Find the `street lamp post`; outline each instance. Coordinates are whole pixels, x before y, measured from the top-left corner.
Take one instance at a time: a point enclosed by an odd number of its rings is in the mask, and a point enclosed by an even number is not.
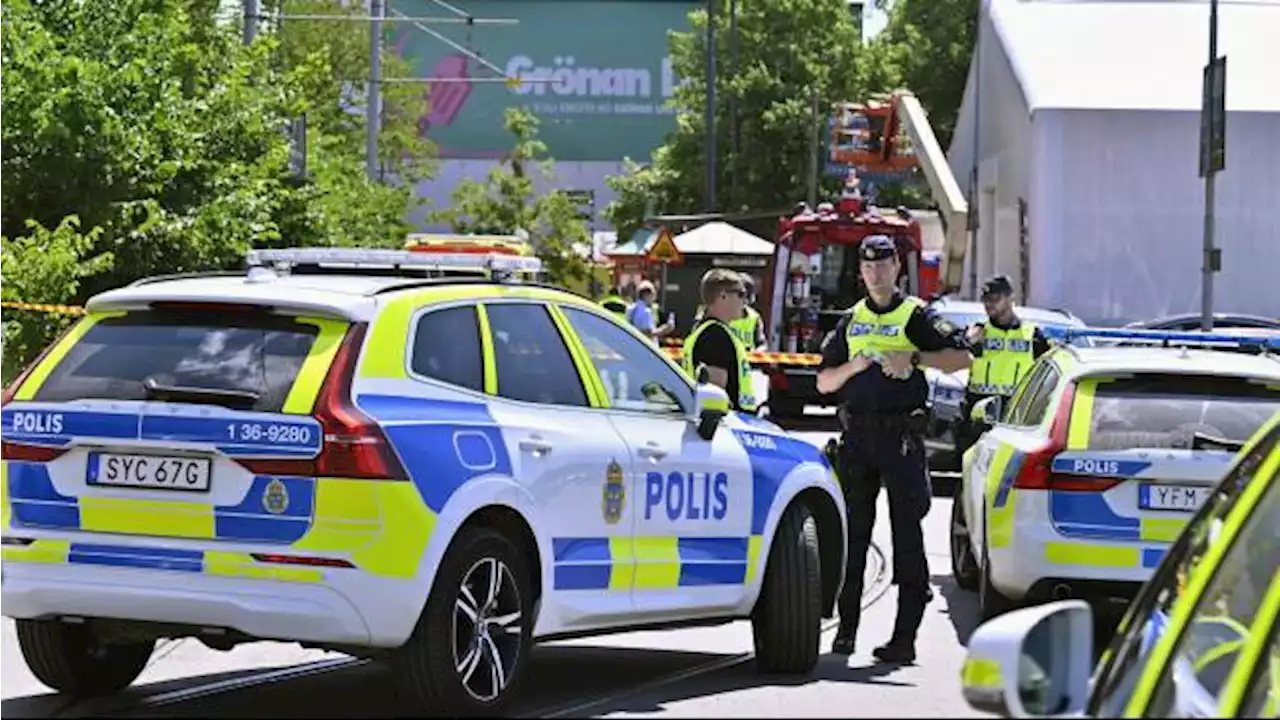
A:
[[[1200,173],[1204,180],[1204,198],[1201,329],[1209,332],[1213,326],[1213,275],[1221,268],[1221,254],[1214,244],[1215,222],[1215,175],[1225,167],[1225,100],[1226,58],[1218,56],[1217,38],[1218,30],[1218,0],[1210,0],[1209,25],[1209,51],[1208,62],[1204,68],[1201,119],[1200,156]]]

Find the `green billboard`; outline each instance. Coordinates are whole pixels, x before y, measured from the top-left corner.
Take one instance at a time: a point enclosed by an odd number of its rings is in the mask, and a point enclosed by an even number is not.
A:
[[[671,109],[665,106],[677,83],[668,55],[668,31],[688,29],[687,14],[696,4],[679,0],[450,0],[449,4],[478,18],[515,19],[518,23],[507,25],[394,22],[394,48],[410,61],[415,77],[452,79],[423,86],[430,103],[427,116],[419,121],[423,132],[438,144],[442,158],[498,158],[510,149],[511,138],[503,129],[503,110],[511,106],[525,106],[541,119],[540,131],[552,157],[561,161],[618,161],[626,155],[642,161],[675,125]],[[444,17],[452,13],[433,0],[391,0],[389,15],[404,17]],[[515,88],[498,80],[504,75],[523,79]]]

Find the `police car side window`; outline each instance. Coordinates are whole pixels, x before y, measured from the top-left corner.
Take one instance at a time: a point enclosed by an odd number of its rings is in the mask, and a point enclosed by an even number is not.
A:
[[[462,306],[428,311],[419,318],[415,327],[410,365],[412,372],[421,376],[477,391],[483,391],[483,365],[477,315],[474,306]]]
[[[491,333],[497,379],[497,395],[510,399],[546,404],[586,407],[588,402],[581,378],[562,337],[551,318],[547,306],[535,303],[485,303]]]
[[[1024,381],[1022,386],[1016,390],[1012,400],[1012,406],[1006,409],[1003,420],[1008,424],[1018,426],[1031,426],[1038,425],[1044,416],[1060,377],[1056,367],[1052,363],[1046,362],[1037,365]]]
[[[1203,717],[1214,715],[1227,680],[1260,612],[1263,600],[1276,577],[1277,560],[1280,556],[1280,487],[1272,483],[1242,525],[1238,534],[1216,568],[1160,677],[1145,716]],[[1266,478],[1255,478],[1264,483]]]
[[[655,347],[636,338],[613,323],[592,313],[571,307],[560,306],[588,352],[610,396],[612,407],[662,414],[681,415],[693,409],[693,392],[688,382],[660,358]]]
[[[1242,460],[1220,484],[1217,491],[1203,504],[1171,547],[1153,576],[1142,588],[1131,604],[1103,658],[1094,681],[1095,691],[1085,712],[1092,717],[1116,717],[1124,711],[1145,668],[1157,640],[1166,632],[1173,608],[1186,589],[1190,578],[1219,535],[1223,520],[1235,505],[1243,488],[1253,479],[1262,462],[1280,437],[1277,429],[1250,456]],[[1273,513],[1276,490],[1272,489]],[[1146,716],[1163,714],[1147,711]],[[1177,653],[1170,660],[1177,663]],[[1274,562],[1269,569],[1274,572]]]

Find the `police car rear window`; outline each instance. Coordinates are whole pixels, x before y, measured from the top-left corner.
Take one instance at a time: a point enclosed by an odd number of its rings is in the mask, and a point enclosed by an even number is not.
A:
[[[259,396],[249,410],[279,412],[318,334],[318,328],[283,317],[251,313],[172,313],[138,312],[102,320],[89,330],[51,372],[34,397],[36,401],[59,402],[81,399],[148,400],[147,378],[162,386],[196,388],[205,390],[250,392]]]
[[[1216,438],[1236,443],[1245,443],[1280,407],[1280,390],[1240,378],[1200,375],[1142,375],[1135,377],[1100,383],[1096,387],[1091,417],[1090,448],[1100,450],[1124,450],[1138,448],[1194,449],[1214,447],[1212,440]]]

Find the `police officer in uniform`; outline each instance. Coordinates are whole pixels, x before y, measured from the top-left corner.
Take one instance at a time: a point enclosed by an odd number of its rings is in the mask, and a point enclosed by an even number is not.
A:
[[[629,303],[620,295],[618,287],[615,284],[606,295],[598,301],[601,305],[621,318],[625,317]]]
[[[752,305],[756,302],[755,285],[754,280],[749,274],[743,273],[742,278],[747,295],[743,313],[739,318],[730,323],[730,327],[744,347],[751,351],[757,350],[766,344],[762,320],[759,314]]]
[[[704,311],[702,317],[684,343],[684,368],[691,377],[696,377],[696,370],[699,365],[707,366],[710,381],[724,388],[734,408],[754,414],[758,404],[754,396],[750,365],[747,358],[747,350],[732,329],[730,324],[742,317],[746,291],[741,277],[737,272],[716,268],[703,275],[700,289]]]
[[[825,341],[817,384],[820,393],[838,393],[841,404],[838,414],[842,428],[837,469],[846,498],[849,533],[845,585],[839,604],[840,626],[831,651],[852,655],[859,620],[866,560],[876,516],[876,505],[882,483],[887,488],[890,513],[894,583],[899,586],[897,617],[890,641],[872,652],[882,662],[911,663],[915,658],[915,638],[931,593],[921,523],[932,502],[922,434],[926,423],[927,384],[921,366],[931,366],[950,373],[970,366],[971,358],[961,331],[933,314],[920,299],[902,294],[896,286],[901,264],[894,242],[885,235],[865,237],[858,250],[861,277],[869,295],[855,304]]]
[[[1007,275],[997,275],[984,282],[981,298],[988,317],[986,322],[973,324],[966,331],[965,336],[975,359],[970,369],[966,391],[955,433],[957,455],[961,456],[987,428],[970,420],[969,413],[974,404],[986,397],[999,396],[1008,401],[1018,383],[1030,370],[1038,358],[1051,348],[1049,341],[1035,324],[1021,321],[1014,311],[1014,291]]]

